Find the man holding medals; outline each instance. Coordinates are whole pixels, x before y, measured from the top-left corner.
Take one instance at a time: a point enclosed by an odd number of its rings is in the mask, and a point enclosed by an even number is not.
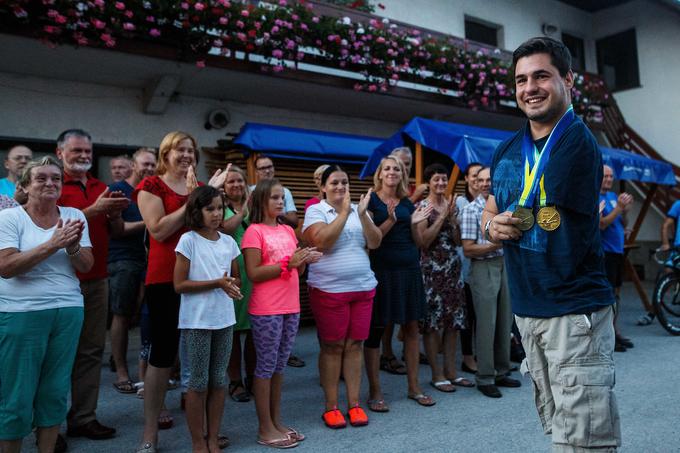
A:
[[[503,244],[512,306],[527,355],[521,370],[529,372],[534,383],[536,404],[545,433],[552,435],[553,452],[594,451],[615,451],[620,444],[619,416],[613,391],[614,379],[613,349],[614,345],[613,314],[614,295],[604,272],[604,260],[599,229],[599,193],[603,174],[601,155],[595,139],[583,122],[572,112],[570,91],[574,82],[569,51],[562,43],[546,37],[530,39],[514,51],[513,60],[517,104],[529,119],[526,126],[497,148],[492,165],[492,189],[482,218],[481,229],[490,241]]]

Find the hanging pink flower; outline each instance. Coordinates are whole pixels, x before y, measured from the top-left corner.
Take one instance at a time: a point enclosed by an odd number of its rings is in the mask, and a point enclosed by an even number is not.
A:
[[[197,2],[194,6],[194,8],[198,11],[202,11],[205,9],[206,5],[200,2]]]
[[[146,21],[151,23],[155,22],[155,17],[153,16],[147,16],[146,19]]]
[[[283,51],[278,49],[274,49],[272,52],[272,56],[279,59],[283,57]]]
[[[135,25],[134,24],[129,22],[125,22],[124,24],[123,22],[123,28],[127,31],[132,31],[136,29]]]
[[[320,21],[320,18],[316,16],[312,17],[312,22],[317,23],[321,22]]]
[[[279,73],[277,72],[282,72],[284,69],[285,68],[281,65],[276,65],[272,67],[272,69],[273,71]]]
[[[227,17],[223,16],[224,17],[220,17],[219,20],[218,20],[221,25],[227,25],[229,20],[228,19]]]
[[[158,30],[159,29],[153,28],[149,31],[149,35],[155,38],[160,36],[161,34],[162,33]]]
[[[115,2],[114,7],[119,10],[124,10],[126,8],[125,3],[118,1],[119,2]]]
[[[377,85],[373,84],[370,84],[368,87],[368,91],[371,92],[376,92],[378,88]]]
[[[241,29],[243,29],[245,26],[244,22],[240,20],[239,19],[236,23],[236,26]]]
[[[240,14],[241,14],[241,16],[245,17],[249,17],[250,14],[248,10],[242,10]]]
[[[204,68],[206,67],[206,63],[205,60],[200,60],[196,61],[196,66],[199,68]]]

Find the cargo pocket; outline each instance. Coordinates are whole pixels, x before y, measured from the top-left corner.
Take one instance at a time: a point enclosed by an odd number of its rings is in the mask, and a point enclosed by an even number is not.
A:
[[[613,362],[599,357],[585,358],[561,365],[558,372],[558,378],[562,388],[561,402],[558,411],[561,420],[554,423],[563,428],[564,432],[560,433],[568,444],[583,447],[604,447],[620,445],[619,417],[615,397],[612,390],[615,382],[615,375]]]

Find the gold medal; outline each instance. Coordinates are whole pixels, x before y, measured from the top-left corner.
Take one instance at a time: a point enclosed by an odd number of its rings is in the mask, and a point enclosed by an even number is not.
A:
[[[534,223],[534,218],[532,210],[528,208],[523,207],[519,207],[513,212],[512,217],[520,219],[520,223],[516,224],[517,228],[522,231],[528,231],[533,227]]]
[[[559,213],[555,207],[551,206],[547,206],[539,209],[537,215],[536,222],[540,227],[546,231],[553,231],[557,229],[561,224],[561,218]]]

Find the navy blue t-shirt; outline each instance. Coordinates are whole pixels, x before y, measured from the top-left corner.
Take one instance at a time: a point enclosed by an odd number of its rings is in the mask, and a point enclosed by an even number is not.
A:
[[[599,194],[603,173],[601,153],[593,136],[581,120],[576,118],[553,147],[544,178],[548,206],[556,206],[561,216],[561,225],[554,231],[548,233],[536,225],[517,241],[504,241],[504,253],[513,311],[517,316],[552,317],[568,314],[587,314],[614,303],[613,293],[604,271],[604,256],[600,240],[599,219]],[[521,149],[524,132],[524,128],[496,148],[491,169],[492,177],[492,190],[499,212],[514,211],[521,189],[524,164]],[[538,210],[539,199],[537,195],[534,205],[534,216]]]
[[[125,260],[142,261],[146,261],[146,255],[144,245],[144,230],[140,232],[120,239],[110,239],[109,246],[108,263]],[[122,217],[125,222],[135,222],[143,220],[141,214],[136,203],[131,202],[127,208],[122,213]],[[111,191],[122,191],[127,198],[131,199],[134,188],[124,180],[111,184],[109,187]]]

